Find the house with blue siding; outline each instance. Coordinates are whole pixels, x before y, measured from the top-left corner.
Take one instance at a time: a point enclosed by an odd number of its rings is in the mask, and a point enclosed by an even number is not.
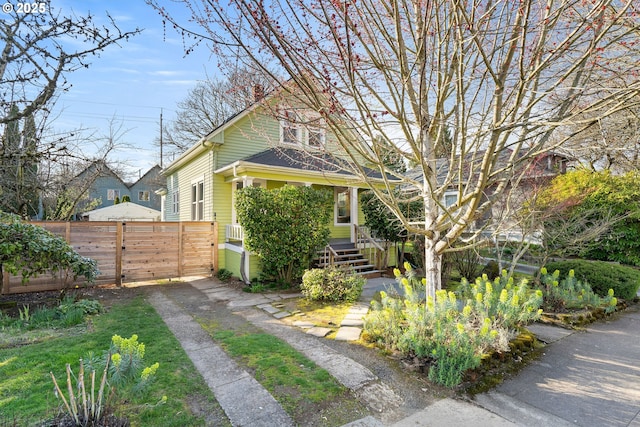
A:
[[[161,168],[157,165],[153,167],[133,183],[126,182],[103,161],[99,160],[92,163],[74,178],[70,184],[86,190],[81,202],[78,205],[78,212],[82,212],[84,207],[93,201],[98,201],[97,205],[91,207],[97,209],[113,205],[117,198],[120,202],[124,196],[128,196],[131,202],[155,210],[161,210],[161,196],[156,193],[164,184],[164,180],[161,176]]]

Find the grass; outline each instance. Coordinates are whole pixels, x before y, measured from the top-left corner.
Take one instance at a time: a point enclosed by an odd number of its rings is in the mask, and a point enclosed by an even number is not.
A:
[[[192,414],[187,403],[192,399],[205,400],[207,404],[219,408],[208,388],[175,338],[154,310],[140,296],[128,302],[113,306],[110,311],[93,317],[88,327],[75,327],[62,337],[59,330],[43,342],[0,349],[0,413],[0,424],[16,417],[23,422],[37,424],[56,415],[61,403],[55,396],[49,372],[53,372],[58,379],[64,377],[65,366],[68,362],[75,372],[78,368],[78,360],[87,356],[90,351],[99,354],[108,349],[113,335],[117,334],[127,338],[135,333],[146,346],[145,363],[149,365],[157,361],[160,365],[154,382],[139,395],[122,396],[125,402],[118,406],[116,413],[127,416],[133,425],[144,426],[199,426],[204,424],[203,419]],[[166,394],[167,400],[165,404],[155,406]]]
[[[249,368],[253,369],[255,377],[267,390],[275,392],[282,387],[295,389],[296,393],[283,396],[281,402],[288,412],[294,412],[299,399],[316,403],[324,400],[331,399],[341,394],[344,390],[328,372],[320,368],[280,339],[264,333],[238,335],[229,331],[221,331],[213,335],[233,357],[241,357]]]
[[[292,299],[283,301],[284,307],[287,311],[294,313],[300,312],[301,315],[286,318],[285,321],[303,320],[314,324],[321,327],[336,328],[343,320],[353,303],[347,302],[337,303],[339,302],[330,302],[314,301],[302,298]]]
[[[325,370],[319,367],[282,340],[266,333],[235,331],[219,329],[214,323],[201,323],[205,330],[241,365],[251,372],[255,379],[264,386],[295,420],[309,422],[310,417],[316,416],[322,411],[322,417],[325,425],[341,425],[361,417],[367,410],[351,397],[347,388],[341,385]]]

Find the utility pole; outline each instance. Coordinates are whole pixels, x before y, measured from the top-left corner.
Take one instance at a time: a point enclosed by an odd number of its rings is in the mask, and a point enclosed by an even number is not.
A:
[[[162,169],[163,165],[163,110],[161,107],[160,116],[160,166]]]

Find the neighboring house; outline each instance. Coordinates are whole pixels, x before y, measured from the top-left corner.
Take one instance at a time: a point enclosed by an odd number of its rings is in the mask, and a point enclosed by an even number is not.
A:
[[[164,186],[164,179],[161,175],[161,169],[157,164],[143,175],[134,183],[127,183],[103,161],[96,161],[92,163],[73,179],[71,184],[84,189],[86,193],[84,200],[88,203],[93,200],[97,200],[101,202],[94,208],[98,209],[113,205],[116,199],[121,200],[125,196],[129,196],[131,202],[155,210],[161,210],[161,197],[155,192]],[[77,207],[82,211],[83,205],[81,204]]]
[[[275,189],[287,184],[329,189],[334,193],[334,216],[330,225],[332,246],[337,249],[341,243],[347,246],[367,238],[358,226],[365,224],[357,193],[368,185],[339,167],[340,159],[328,154],[338,151],[334,137],[320,125],[306,126],[292,118],[303,115],[300,111],[282,114],[292,119],[278,119],[273,114],[273,98],[265,98],[231,118],[199,141],[163,170],[167,187],[163,191],[163,219],[169,221],[217,221],[219,225],[219,268],[224,268],[247,281],[259,276],[260,266],[257,258],[244,249],[242,225],[238,223],[234,207],[235,191],[247,186]],[[278,104],[278,111],[289,108]],[[370,174],[371,181],[376,178],[375,172]],[[365,259],[361,264],[371,266]]]
[[[569,158],[553,151],[541,154],[534,159],[524,163],[519,173],[514,173],[515,180],[511,182],[504,197],[496,197],[490,211],[472,223],[468,229],[471,233],[480,229],[485,229],[485,235],[492,235],[496,232],[494,228],[496,223],[500,223],[500,230],[503,238],[512,239],[521,239],[524,232],[518,222],[512,215],[516,208],[523,206],[533,194],[557,175],[566,173]],[[439,159],[436,163],[436,179],[439,185],[446,187],[441,201],[443,206],[447,208],[456,204],[458,200],[457,184],[456,175],[450,173],[448,159]],[[478,164],[470,159],[465,159],[466,170],[462,173],[464,181],[476,171]],[[512,150],[506,149],[499,154],[496,168],[506,166],[512,154]],[[422,172],[420,167],[407,172],[409,178],[418,182],[422,182]],[[493,195],[493,187],[488,187],[484,193],[487,197]],[[405,186],[406,191],[416,191],[413,187]],[[482,155],[475,157],[481,159]]]
[[[161,211],[152,209],[132,202],[124,202],[114,205],[108,206],[98,209],[86,212],[82,214],[82,219],[90,221],[117,221],[121,222],[142,221],[161,221]]]

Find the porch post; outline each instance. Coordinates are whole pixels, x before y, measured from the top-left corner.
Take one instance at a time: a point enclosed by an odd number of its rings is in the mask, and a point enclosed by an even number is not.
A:
[[[354,225],[358,225],[358,212],[359,214],[358,205],[358,187],[349,187],[350,197],[350,220],[351,224],[350,225],[351,233],[350,239],[352,243],[357,243],[357,238],[355,229]]]

